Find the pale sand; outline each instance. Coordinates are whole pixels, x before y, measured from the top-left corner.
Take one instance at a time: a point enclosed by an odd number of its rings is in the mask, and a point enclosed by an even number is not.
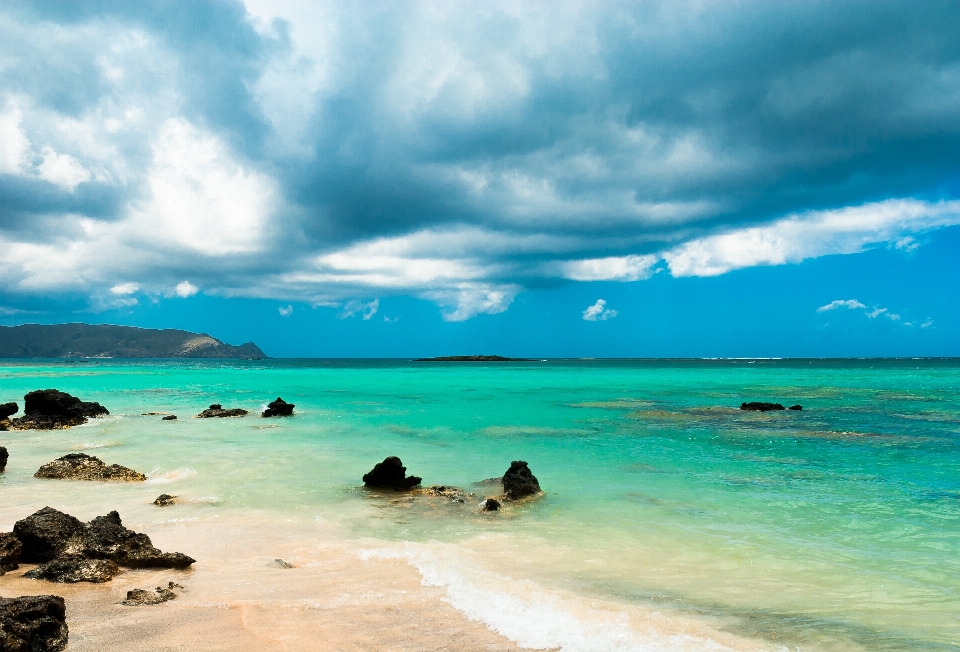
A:
[[[31,565],[0,577],[0,596],[55,594],[66,598],[71,651],[140,651],[285,650],[400,651],[455,650],[460,652],[532,649],[599,650],[770,650],[771,646],[718,630],[701,620],[639,607],[584,599],[568,592],[508,577],[525,566],[523,556],[502,537],[478,538],[458,543],[411,543],[347,539],[336,525],[316,517],[289,518],[267,512],[127,504],[123,520],[128,527],[149,534],[160,549],[185,552],[199,560],[189,571],[126,570],[106,585],[58,584],[21,578]],[[165,586],[170,580],[185,586],[176,600],[158,605],[120,606],[129,589]],[[14,520],[34,511],[0,506],[0,529],[10,529]],[[78,504],[57,507],[86,520],[96,514]],[[294,568],[281,568],[274,559],[289,561]]]

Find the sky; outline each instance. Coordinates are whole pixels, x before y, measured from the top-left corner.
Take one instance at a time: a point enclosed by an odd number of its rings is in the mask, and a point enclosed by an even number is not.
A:
[[[396,357],[476,353],[545,357],[960,356],[960,9],[955,2],[308,2],[290,0],[91,2],[0,2],[0,324],[87,322],[194,330],[237,344],[253,340],[271,356]]]

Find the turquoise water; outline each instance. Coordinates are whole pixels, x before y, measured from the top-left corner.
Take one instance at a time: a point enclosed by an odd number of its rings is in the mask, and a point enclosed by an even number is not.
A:
[[[6,362],[0,369],[0,401],[21,400],[25,392],[51,386],[106,405],[112,416],[72,430],[45,433],[1,432],[0,443],[12,450],[8,472],[0,476],[0,491],[29,506],[35,467],[71,449],[88,448],[108,462],[132,466],[194,498],[208,498],[224,509],[268,511],[288,515],[323,513],[352,537],[470,545],[481,536],[501,543],[478,551],[486,565],[550,590],[571,590],[589,599],[641,606],[704,620],[715,627],[793,650],[960,650],[960,360],[745,361],[564,361],[488,364],[340,361],[137,362],[108,360],[79,363]],[[425,500],[397,503],[360,489],[360,477],[377,461],[393,453],[427,484],[456,485],[476,494],[466,505]],[[496,490],[476,482],[502,474],[514,459],[527,460],[546,492],[542,498],[492,516],[478,513],[475,502]],[[298,406],[294,419],[188,419],[212,402],[255,410],[278,395]],[[744,413],[734,408],[750,399],[804,405],[802,412]],[[157,410],[180,415],[175,423],[140,414]],[[158,494],[158,487],[131,486],[110,490]],[[96,492],[71,482],[71,491]]]

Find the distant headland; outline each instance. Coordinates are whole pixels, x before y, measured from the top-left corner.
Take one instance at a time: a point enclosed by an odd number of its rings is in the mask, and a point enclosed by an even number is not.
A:
[[[505,357],[497,355],[461,355],[459,356],[445,356],[429,358],[421,358],[414,360],[418,362],[492,362],[529,361],[531,359],[523,358],[517,358]]]
[[[208,335],[172,329],[152,329],[124,326],[70,323],[51,325],[29,324],[11,327],[0,326],[0,358],[235,358],[262,359],[267,357],[256,344],[249,342],[235,347]]]

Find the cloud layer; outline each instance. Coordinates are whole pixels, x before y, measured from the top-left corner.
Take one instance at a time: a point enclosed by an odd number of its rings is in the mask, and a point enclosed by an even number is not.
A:
[[[788,264],[827,254],[853,253],[884,244],[915,250],[915,234],[960,222],[960,202],[954,199],[960,158],[960,11],[950,2],[812,6],[807,3],[596,3],[372,4],[251,0],[240,2],[5,4],[0,13],[0,303],[15,311],[35,297],[87,298],[91,305],[123,305],[139,294],[186,297],[199,291],[349,307],[369,320],[381,295],[409,294],[435,301],[449,321],[503,312],[525,287],[555,282],[640,281],[662,270],[674,276],[711,276],[750,266]]]

